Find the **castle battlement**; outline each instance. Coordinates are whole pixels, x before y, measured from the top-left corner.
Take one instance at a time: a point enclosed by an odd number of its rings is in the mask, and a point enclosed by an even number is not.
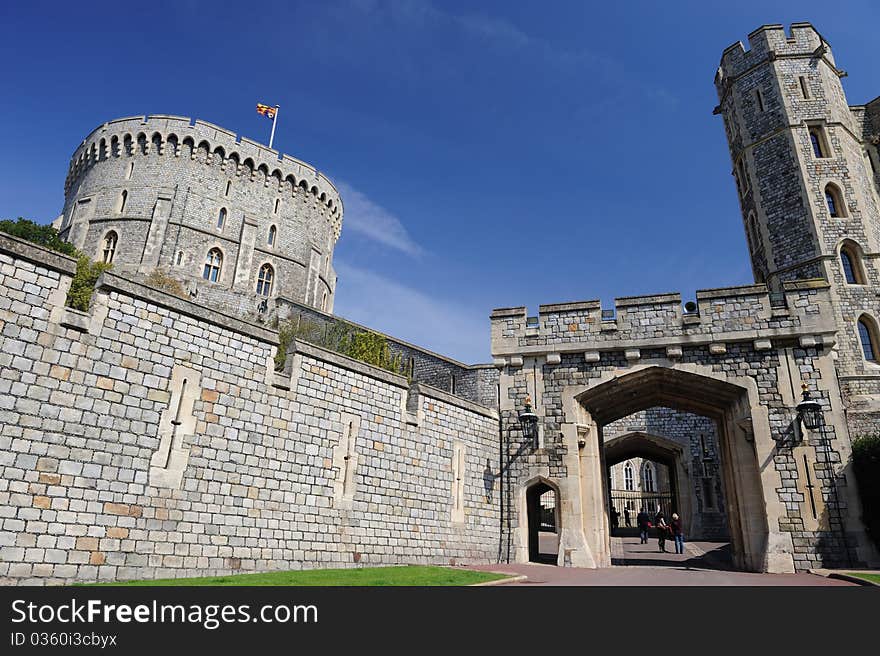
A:
[[[817,280],[787,282],[782,293],[772,293],[762,284],[696,291],[696,303],[683,306],[679,292],[616,298],[614,310],[603,310],[599,300],[541,305],[537,317],[529,317],[525,307],[495,309],[490,316],[492,326],[492,354],[496,359],[515,354],[561,351],[595,351],[670,346],[678,344],[707,345],[721,353],[720,344],[739,341],[767,341],[777,339],[796,339],[803,345],[832,345],[836,328],[829,315],[831,302],[828,282]]]
[[[834,67],[834,61],[830,47],[817,30],[808,22],[792,23],[787,34],[783,25],[778,24],[764,25],[748,34],[749,49],[747,51],[741,40],[724,49],[715,78],[715,82],[719,97],[723,96],[728,82],[769,58],[778,58],[816,54],[824,58]],[[824,44],[824,50],[817,54],[817,49]]]
[[[310,193],[326,207],[332,221],[337,240],[341,230],[343,204],[335,185],[312,165],[206,121],[171,115],[148,115],[114,119],[103,124],[91,132],[81,143],[73,154],[65,184],[66,194],[86,170],[96,163],[121,152],[119,148],[132,155],[139,151],[145,155],[156,149],[161,154],[171,147],[175,156],[179,156],[185,151],[194,159],[198,150],[203,149],[206,163],[211,164],[218,159],[222,167],[234,165],[238,174],[248,174],[252,180],[261,181],[267,186],[274,181],[280,189],[285,182],[290,182],[292,193],[300,190]]]

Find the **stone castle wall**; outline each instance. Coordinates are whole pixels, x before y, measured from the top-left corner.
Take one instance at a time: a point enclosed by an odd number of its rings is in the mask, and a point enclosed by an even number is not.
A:
[[[267,263],[273,270],[272,296],[283,295],[311,306],[332,310],[336,279],[331,257],[341,229],[343,206],[333,184],[313,167],[209,123],[171,116],[146,116],[106,122],[86,138],[74,154],[65,186],[65,207],[58,227],[62,235],[94,259],[102,260],[104,238],[111,230],[119,236],[113,261],[117,270],[147,274],[158,267],[185,282],[191,291],[201,286],[201,298],[216,301],[218,309],[239,314],[252,313],[262,298],[256,294],[259,271]],[[202,277],[208,251],[217,248],[224,258],[218,281],[206,282]],[[225,212],[224,224],[218,227],[220,212]],[[270,244],[270,229],[276,231]]]
[[[383,335],[386,339],[392,354],[399,356],[406,371],[413,382],[426,384],[486,407],[496,408],[498,404],[497,399],[498,370],[490,364],[467,365],[435,353],[388,335]],[[280,321],[307,321],[318,327],[330,328],[334,323],[341,323],[355,330],[373,330],[338,316],[333,316],[310,307],[299,304],[283,298],[278,298],[276,313]]]
[[[73,260],[0,235],[0,503],[0,580],[31,583],[130,579],[364,564],[486,562],[497,556],[499,509],[494,474],[498,463],[497,413],[425,385],[409,386],[406,379],[303,343],[298,345],[280,374],[273,369],[278,334],[107,273],[99,281],[89,314],[70,310],[62,304],[74,267]]]

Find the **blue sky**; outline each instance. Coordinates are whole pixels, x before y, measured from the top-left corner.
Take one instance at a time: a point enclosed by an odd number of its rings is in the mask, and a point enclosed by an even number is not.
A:
[[[123,116],[158,113],[198,117],[265,142],[271,123],[254,113],[255,102],[281,105],[275,147],[314,164],[334,180],[342,191],[347,213],[335,257],[339,278],[336,313],[467,362],[489,360],[488,315],[492,308],[591,299],[610,307],[617,296],[681,290],[686,301],[696,290],[752,281],[721,119],[711,113],[717,101],[712,81],[722,50],[762,24],[811,20],[832,45],[839,66],[850,72],[843,84],[851,105],[880,96],[876,49],[880,2],[670,2],[587,3],[581,0],[522,2],[324,0],[316,2],[3,3],[0,12],[0,124],[6,155],[0,165],[0,217],[26,216],[47,223],[61,211],[68,159],[83,137],[103,121]]]

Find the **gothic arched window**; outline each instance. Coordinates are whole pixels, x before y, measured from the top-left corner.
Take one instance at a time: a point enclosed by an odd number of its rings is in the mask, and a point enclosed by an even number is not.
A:
[[[865,284],[863,272],[862,271],[860,259],[856,251],[850,246],[843,246],[840,251],[840,257],[843,270],[845,275],[845,279],[848,284]]]
[[[860,340],[864,356],[866,361],[876,362],[877,358],[877,330],[873,320],[866,315],[862,315],[858,321],[858,328]]]
[[[217,226],[218,230],[222,230],[224,228],[227,216],[227,212],[226,208],[221,208],[218,215]]]
[[[643,485],[643,491],[651,492],[655,492],[655,480],[653,467],[650,463],[646,463],[643,467],[642,479]]]
[[[256,291],[258,295],[266,296],[267,297],[270,295],[273,281],[274,273],[273,269],[269,264],[265,264],[260,268]]]
[[[633,469],[630,463],[626,463],[624,470],[624,485],[626,490],[631,491],[634,489],[634,482]]]
[[[830,217],[837,218],[846,216],[845,207],[840,189],[836,185],[828,183],[825,188],[825,197]]]
[[[211,282],[217,282],[219,278],[222,266],[223,257],[221,251],[217,248],[213,248],[208,253],[205,264],[203,274],[203,278]]]
[[[271,225],[269,229],[267,241],[269,246],[274,246],[275,244],[277,233],[277,229],[275,225]]]
[[[114,231],[110,231],[105,236],[103,241],[102,256],[102,261],[108,264],[112,263],[114,258],[116,248],[118,240],[118,234]]]

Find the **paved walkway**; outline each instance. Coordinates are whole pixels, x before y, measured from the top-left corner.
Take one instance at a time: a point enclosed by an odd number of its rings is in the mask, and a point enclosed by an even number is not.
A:
[[[735,571],[730,560],[729,544],[705,542],[685,543],[686,553],[682,555],[673,554],[674,544],[667,540],[667,553],[659,552],[656,538],[650,539],[648,544],[642,545],[638,537],[614,537],[612,541],[612,567],[596,569],[575,568],[531,563],[475,566],[475,569],[504,572],[527,576],[529,580],[508,584],[515,586],[549,585],[554,586],[835,586],[856,584],[807,573],[791,574],[763,574]]]

